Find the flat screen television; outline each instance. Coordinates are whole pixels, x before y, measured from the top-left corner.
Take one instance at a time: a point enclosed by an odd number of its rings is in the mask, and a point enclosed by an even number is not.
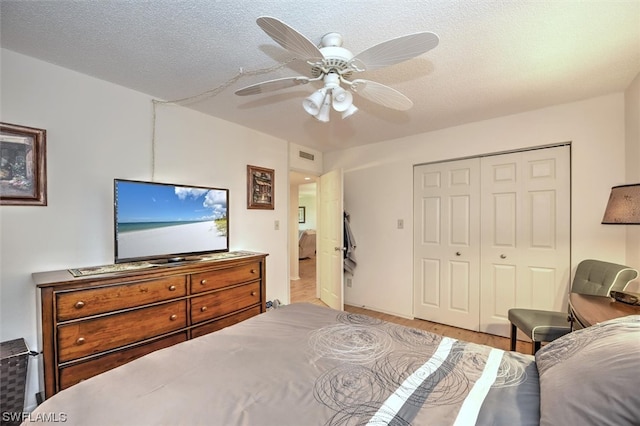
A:
[[[229,190],[220,188],[118,179],[114,179],[114,239],[115,263],[149,260],[165,262],[182,261],[207,253],[224,252],[229,251],[229,229],[228,214]]]

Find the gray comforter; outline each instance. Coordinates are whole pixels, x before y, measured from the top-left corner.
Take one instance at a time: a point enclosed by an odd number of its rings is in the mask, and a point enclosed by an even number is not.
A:
[[[96,425],[335,425],[454,425],[537,425],[539,421],[539,394],[538,373],[533,357],[461,341],[355,314],[351,314],[309,304],[293,304],[257,316],[229,328],[158,351],[64,390],[40,405],[27,420],[40,422],[55,413],[63,414],[67,424]]]

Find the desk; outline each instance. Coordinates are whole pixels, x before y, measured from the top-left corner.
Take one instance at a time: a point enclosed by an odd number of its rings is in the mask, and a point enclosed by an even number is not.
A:
[[[621,302],[615,302],[612,298],[600,296],[586,295],[575,293],[571,293],[569,297],[569,302],[570,314],[573,319],[573,328],[583,328],[608,320],[629,315],[640,315],[640,306],[627,305]]]

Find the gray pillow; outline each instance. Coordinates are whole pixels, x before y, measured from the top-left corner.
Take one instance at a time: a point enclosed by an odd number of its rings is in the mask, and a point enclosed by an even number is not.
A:
[[[541,425],[636,425],[640,425],[640,315],[634,315],[605,322],[568,334],[546,345],[536,353],[536,363],[539,370],[541,399],[540,403]]]

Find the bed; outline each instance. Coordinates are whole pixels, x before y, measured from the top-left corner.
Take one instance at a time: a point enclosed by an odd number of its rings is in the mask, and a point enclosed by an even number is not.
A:
[[[544,346],[535,357],[462,341],[360,315],[303,303],[290,305],[269,311],[230,327],[150,354],[62,391],[42,403],[24,422],[44,423],[55,413],[64,417],[65,424],[118,425],[412,425],[453,425],[640,424],[640,392],[635,392],[640,374],[640,316],[628,317],[578,331]]]

